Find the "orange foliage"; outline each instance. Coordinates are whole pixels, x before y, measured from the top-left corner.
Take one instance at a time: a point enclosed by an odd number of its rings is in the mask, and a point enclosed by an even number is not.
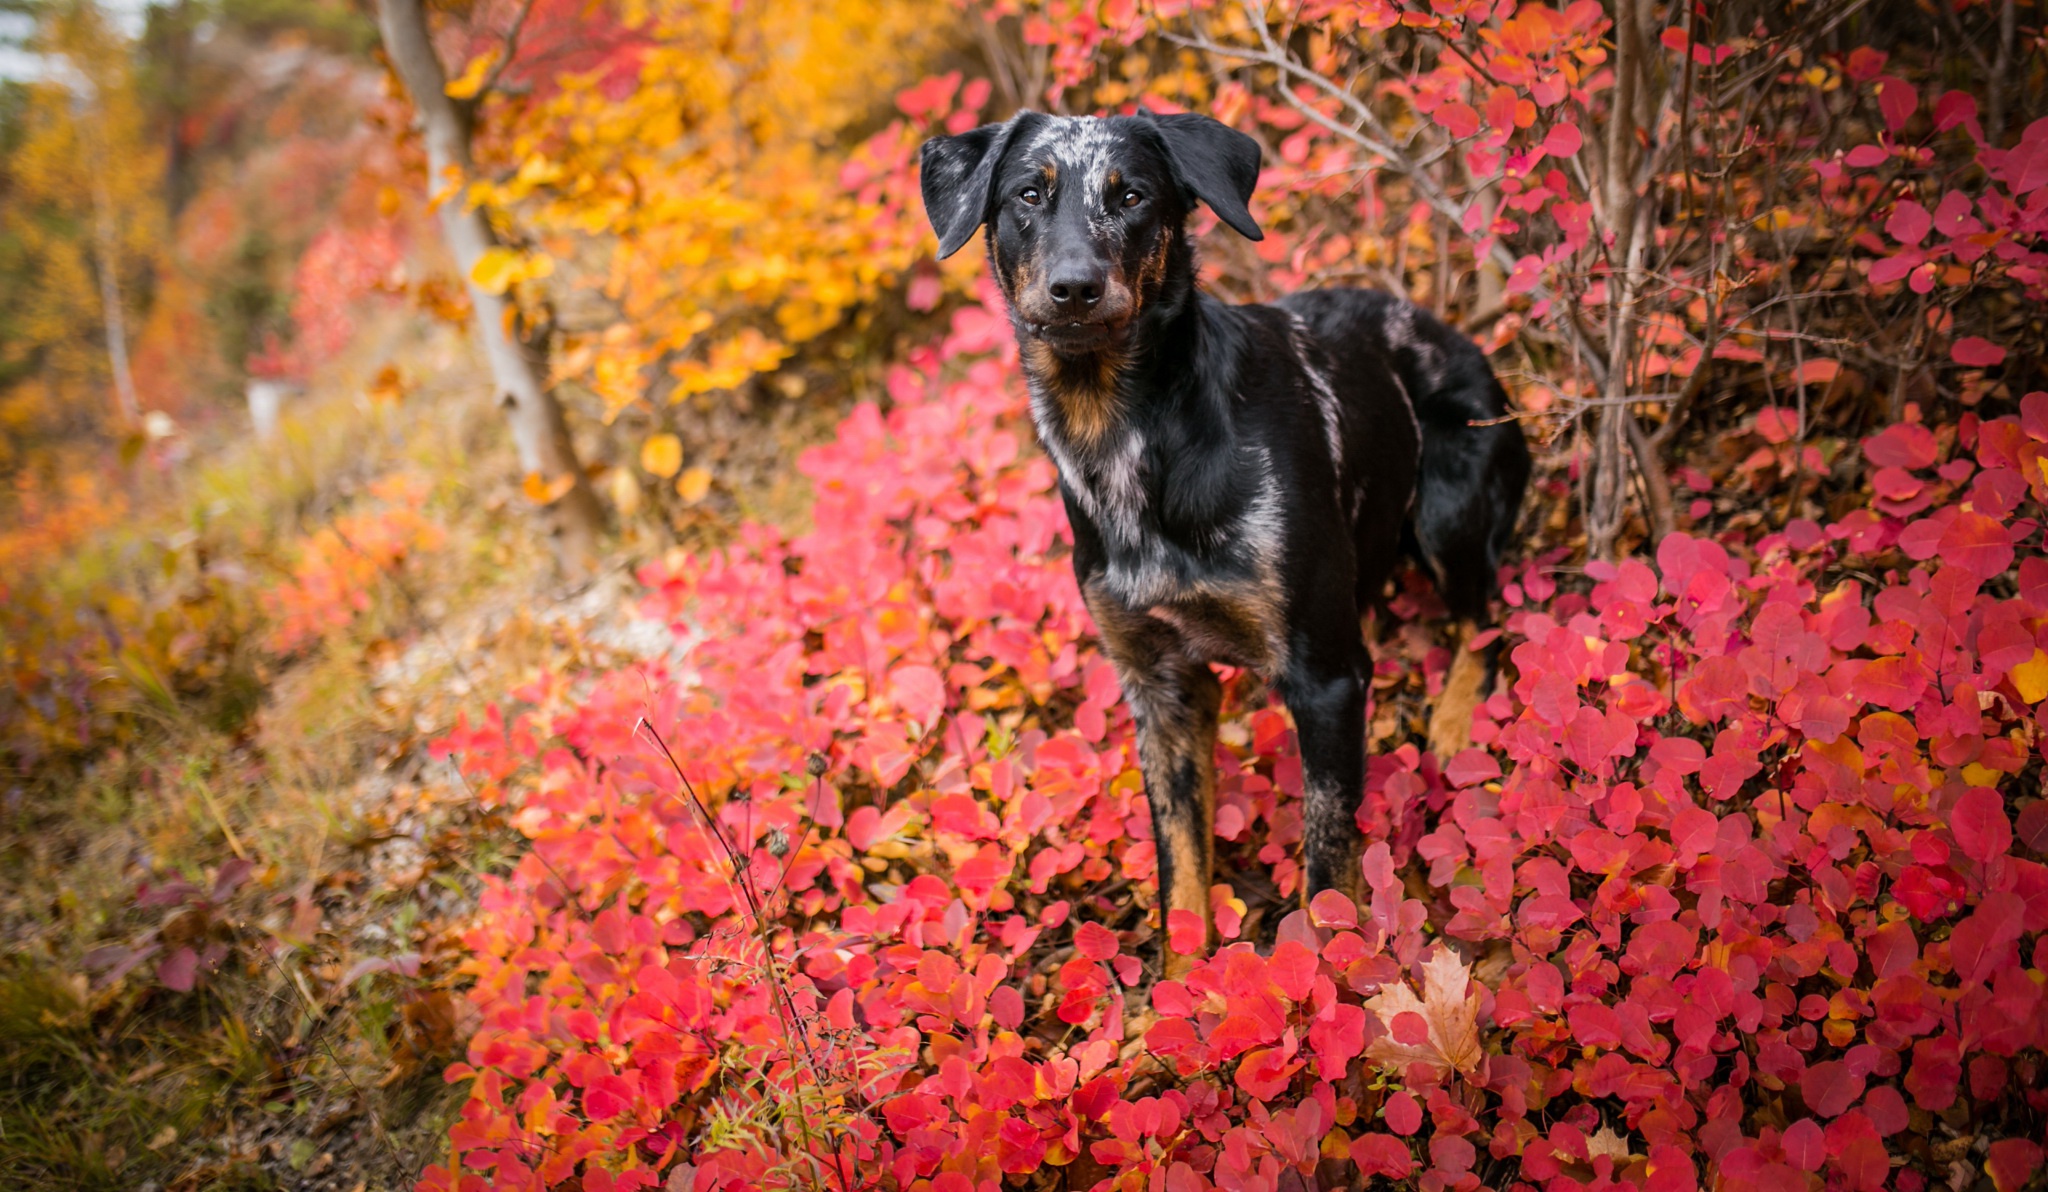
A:
[[[264,592],[264,606],[276,623],[267,641],[271,649],[288,653],[344,627],[369,608],[382,580],[413,558],[439,550],[445,544],[445,531],[423,511],[432,486],[424,477],[401,473],[380,478],[369,487],[374,503],[370,508],[342,515],[306,538],[290,579]]]

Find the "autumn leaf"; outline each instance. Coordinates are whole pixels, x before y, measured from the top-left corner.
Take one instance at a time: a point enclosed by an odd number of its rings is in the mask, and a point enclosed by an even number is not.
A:
[[[477,96],[487,76],[500,57],[498,50],[494,48],[473,58],[466,66],[461,75],[449,81],[445,87],[445,93],[452,98],[469,99]]]
[[[544,478],[537,472],[526,473],[522,486],[522,492],[528,500],[537,505],[549,505],[559,500],[574,487],[575,474],[566,473],[551,480]]]
[[[1479,993],[1466,994],[1471,970],[1447,947],[1438,945],[1432,958],[1423,965],[1423,989],[1420,997],[1404,982],[1392,982],[1364,1004],[1377,1016],[1387,1033],[1368,1046],[1365,1057],[1381,1067],[1402,1069],[1411,1064],[1422,1063],[1446,1075],[1453,1071],[1470,1075],[1483,1059],[1477,1028]],[[1422,1031],[1416,1029],[1415,1018],[1420,1018]]]
[[[676,481],[676,491],[686,504],[695,504],[703,499],[708,492],[712,479],[712,474],[707,468],[696,466],[683,471]]]
[[[502,246],[495,246],[483,252],[471,270],[471,278],[478,286],[491,293],[503,293],[521,281],[550,276],[553,271],[553,260],[544,254],[527,254]]]
[[[681,469],[682,449],[680,439],[675,434],[663,432],[650,436],[642,445],[640,453],[641,466],[648,472],[664,479],[674,476]]]

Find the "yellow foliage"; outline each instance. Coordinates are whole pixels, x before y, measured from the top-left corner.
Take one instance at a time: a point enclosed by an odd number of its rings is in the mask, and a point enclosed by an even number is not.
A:
[[[641,450],[641,463],[643,468],[651,474],[664,478],[674,476],[681,467],[682,451],[680,439],[672,433],[658,433],[648,438],[643,444]]]
[[[895,91],[922,77],[959,15],[942,0],[770,0],[738,6],[723,0],[626,0],[621,18],[644,39],[635,88],[622,96],[589,78],[569,78],[544,100],[493,99],[484,110],[483,162],[501,182],[476,184],[469,196],[553,247],[566,238],[588,247],[573,255],[612,304],[622,334],[601,336],[577,376],[604,399],[612,415],[639,398],[664,368],[678,381],[676,397],[730,388],[785,361],[796,347],[829,329],[930,249],[921,219],[896,218],[846,184],[841,171],[857,141],[892,117]],[[913,143],[908,133],[892,150],[907,155]],[[488,69],[471,64],[463,79]]]
[[[109,268],[122,289],[131,334],[140,323],[136,301],[163,254],[162,153],[152,138],[125,45],[91,4],[48,7],[37,30],[37,46],[72,67],[73,80],[29,84],[21,118],[22,140],[7,156],[5,183],[0,183],[0,264],[10,278],[34,278],[34,285],[0,285],[0,379],[17,382],[0,396],[0,468],[16,460],[23,441],[70,433],[109,421],[113,410],[99,269]]]

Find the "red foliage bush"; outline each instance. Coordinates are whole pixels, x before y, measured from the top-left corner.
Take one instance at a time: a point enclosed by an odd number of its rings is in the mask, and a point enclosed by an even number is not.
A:
[[[1328,893],[1280,922],[1270,948],[1230,943],[1183,982],[1143,983],[1155,872],[1130,727],[1073,587],[1050,466],[1018,438],[1022,401],[1004,320],[991,305],[958,311],[950,338],[890,375],[890,410],[863,405],[800,464],[818,493],[813,529],[793,538],[753,525],[732,549],[647,568],[648,611],[676,625],[678,658],[576,683],[551,675],[441,744],[532,842],[513,873],[491,883],[467,943],[481,1027],[451,1078],[476,1082],[431,1189],[811,1186],[963,1190],[1062,1166],[1074,1187],[1276,1189],[1293,1176],[1410,1178],[1421,1188],[1691,1186],[1923,1187],[1950,1160],[1927,1149],[1931,1114],[1997,1138],[1983,1161],[2001,1190],[2025,1184],[2039,1165],[2048,956],[2048,804],[2010,794],[2039,769],[2040,708],[2048,693],[2048,574],[2033,513],[2048,496],[2048,394],[2028,395],[2018,417],[1893,426],[1862,444],[1868,504],[1827,527],[1802,518],[1764,537],[1671,535],[1648,563],[1588,566],[1585,585],[1559,585],[1556,551],[1518,567],[1507,590],[1513,683],[1485,706],[1471,751],[1439,760],[1407,746],[1373,760],[1364,807],[1366,904]],[[1295,897],[1300,775],[1285,715],[1239,682],[1226,711],[1217,825],[1235,857],[1269,866],[1282,896]],[[1223,939],[1238,937],[1245,903],[1225,884],[1214,891]],[[1784,437],[1766,417],[1752,433],[1760,452]]]

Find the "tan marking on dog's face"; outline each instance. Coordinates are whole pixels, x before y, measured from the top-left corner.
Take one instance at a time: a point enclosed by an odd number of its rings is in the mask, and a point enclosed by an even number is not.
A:
[[[1168,272],[1173,241],[1171,237],[1161,235],[1153,249],[1142,262],[1136,284],[1133,288],[1133,317],[1140,313],[1148,296],[1162,286]]]

